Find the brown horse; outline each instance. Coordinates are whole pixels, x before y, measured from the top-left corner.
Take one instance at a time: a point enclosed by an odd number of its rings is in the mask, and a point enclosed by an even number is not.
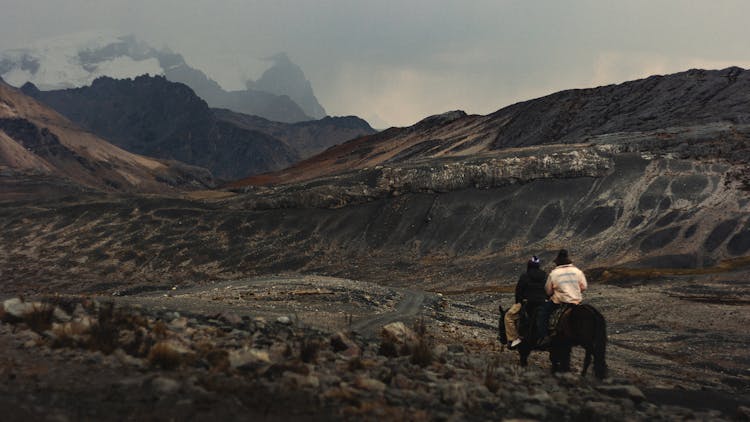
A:
[[[605,360],[607,338],[606,331],[606,322],[601,313],[592,306],[587,304],[569,306],[561,316],[549,347],[550,359],[552,367],[552,372],[565,372],[570,370],[570,358],[572,346],[582,346],[586,353],[583,364],[582,375],[585,376],[593,358],[595,376],[601,379],[607,376],[607,368]],[[528,366],[528,357],[532,350],[543,350],[536,347],[536,338],[530,334],[518,348],[521,366]],[[499,339],[504,345],[507,340],[505,335],[504,318],[505,312],[500,305]]]

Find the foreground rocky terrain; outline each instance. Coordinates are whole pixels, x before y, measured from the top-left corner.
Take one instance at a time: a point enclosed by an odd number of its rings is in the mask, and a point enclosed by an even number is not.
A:
[[[630,335],[613,326],[609,361],[611,377],[602,381],[573,374],[549,375],[543,354],[536,356],[530,368],[518,368],[515,353],[503,350],[495,338],[495,314],[460,300],[347,280],[318,277],[276,277],[223,283],[205,287],[182,288],[102,299],[60,295],[37,302],[11,299],[4,301],[0,340],[4,352],[0,368],[3,407],[18,420],[39,420],[175,418],[201,421],[208,418],[278,420],[381,419],[385,417],[414,420],[480,419],[630,420],[721,419],[748,416],[747,396],[733,395],[723,386],[702,381],[704,389],[696,389],[684,372],[665,380],[669,367],[658,369],[643,362],[636,372],[620,344]],[[622,297],[597,288],[592,301],[620,306]],[[695,403],[690,397],[713,398]],[[653,354],[649,361],[661,360],[670,361]]]

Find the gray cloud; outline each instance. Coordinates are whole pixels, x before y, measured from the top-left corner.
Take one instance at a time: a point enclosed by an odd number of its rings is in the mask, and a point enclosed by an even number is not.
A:
[[[597,0],[497,1],[383,0],[379,1],[331,0],[318,1],[162,0],[3,0],[0,22],[0,49],[18,47],[40,38],[93,29],[110,29],[133,34],[158,47],[167,45],[226,86],[240,89],[245,78],[257,78],[268,64],[260,59],[284,51],[303,68],[324,107],[332,114],[358,114],[380,125],[408,125],[427,115],[459,108],[471,113],[488,113],[508,104],[563,89],[613,83],[657,73],[669,73],[693,67],[719,68],[733,64],[750,68],[750,27],[744,22],[750,13],[750,3],[744,0],[719,0],[712,2],[685,0],[633,0],[618,2]]]

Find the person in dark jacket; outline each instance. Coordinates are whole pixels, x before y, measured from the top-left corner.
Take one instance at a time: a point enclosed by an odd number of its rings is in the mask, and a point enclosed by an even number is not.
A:
[[[540,269],[541,261],[537,256],[533,256],[527,263],[527,271],[521,275],[517,283],[515,291],[515,305],[508,310],[505,317],[506,331],[511,349],[516,348],[522,341],[522,337],[518,332],[518,320],[520,316],[521,305],[526,300],[526,310],[528,315],[534,315],[536,309],[546,301],[548,296],[545,291],[545,285],[547,278],[547,273]]]

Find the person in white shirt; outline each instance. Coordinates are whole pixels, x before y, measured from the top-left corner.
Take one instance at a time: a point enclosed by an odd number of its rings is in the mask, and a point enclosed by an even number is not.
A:
[[[580,304],[583,299],[582,292],[587,289],[587,281],[583,272],[571,263],[566,249],[561,249],[553,262],[557,265],[549,274],[545,286],[545,290],[550,300],[544,304],[538,320],[538,331],[540,340],[540,346],[548,345],[550,341],[548,334],[548,323],[549,317],[555,307],[563,303],[574,304]]]

